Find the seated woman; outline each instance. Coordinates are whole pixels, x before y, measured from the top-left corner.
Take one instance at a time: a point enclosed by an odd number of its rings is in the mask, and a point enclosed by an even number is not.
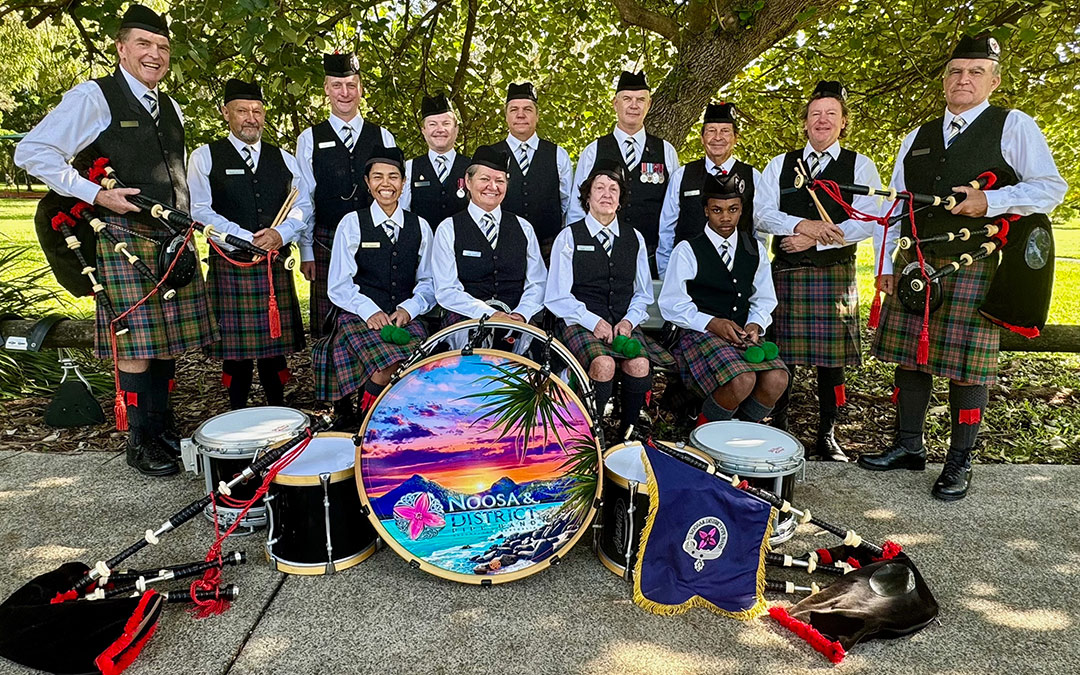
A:
[[[658,301],[662,317],[683,329],[674,351],[684,382],[705,399],[698,423],[730,419],[738,413],[741,419],[758,422],[767,417],[787,386],[788,372],[779,357],[753,364],[744,359],[744,349],[759,342],[777,304],[768,257],[764,247],[750,234],[736,231],[742,210],[745,185],[740,177],[731,174],[721,177],[707,176],[701,193],[708,225],[702,235],[680,242],[674,249]]]
[[[649,316],[647,308],[654,300],[646,246],[642,235],[632,228],[619,223],[616,212],[628,202],[628,186],[623,167],[619,162],[598,160],[589,175],[580,187],[579,199],[586,213],[585,218],[567,226],[555,237],[544,305],[558,319],[561,339],[587,370],[596,396],[597,416],[602,415],[612,391],[617,369],[622,372],[620,438],[636,422],[651,387],[650,363],[665,367],[674,367],[675,361],[667,351],[642,333],[639,327]],[[632,351],[615,349],[627,338],[637,340],[641,348],[639,356]]]
[[[347,214],[340,222],[336,231],[328,275],[328,297],[338,311],[331,331],[313,349],[313,367],[316,383],[316,395],[319,400],[348,401],[351,394],[363,387],[364,392],[359,408],[361,414],[369,407],[389,381],[394,370],[426,336],[426,330],[418,319],[434,306],[434,291],[430,267],[430,247],[433,236],[429,225],[423,218],[401,209],[397,202],[403,189],[404,159],[399,148],[377,149],[366,163],[364,180],[374,200],[369,208]],[[414,340],[402,346],[382,334],[389,324],[408,332]],[[340,429],[358,427],[349,410],[336,406]]]

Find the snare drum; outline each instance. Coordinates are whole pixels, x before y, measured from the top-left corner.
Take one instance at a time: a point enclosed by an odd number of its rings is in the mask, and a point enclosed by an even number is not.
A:
[[[594,527],[598,530],[594,540],[594,548],[602,564],[612,572],[628,580],[632,579],[642,532],[644,528],[650,505],[646,474],[642,458],[643,447],[640,442],[632,442],[611,447],[604,455],[603,485],[599,521]],[[674,453],[679,452],[689,454],[713,466],[715,462],[707,455],[689,447],[677,447],[667,444],[665,452]],[[703,480],[716,480],[711,477],[703,476]]]
[[[200,425],[194,434],[193,439],[202,462],[208,492],[214,491],[221,482],[228,482],[254,461],[260,453],[295,437],[310,425],[307,414],[290,408],[266,406],[234,410],[214,417]],[[233,535],[249,534],[266,524],[266,510],[261,499],[243,517]],[[217,504],[217,524],[223,531],[234,523],[242,510]],[[252,499],[261,481],[254,479],[244,484],[239,484],[232,489],[231,496],[239,500]],[[213,522],[215,505],[211,504],[204,509],[205,516]]]
[[[265,498],[268,526],[267,557],[275,570],[298,575],[332,574],[360,563],[376,551],[377,535],[364,514],[355,482],[354,459],[356,450],[350,433],[321,433],[313,438],[297,458],[274,477]]]
[[[691,432],[690,439],[692,445],[706,453],[715,460],[718,471],[735,475],[757,488],[770,492],[789,502],[793,502],[796,474],[804,467],[804,447],[795,437],[781,430],[755,423],[736,421],[719,421],[704,424]],[[774,546],[786,541],[794,535],[797,523],[793,514],[778,512],[773,525],[773,534],[769,542]]]

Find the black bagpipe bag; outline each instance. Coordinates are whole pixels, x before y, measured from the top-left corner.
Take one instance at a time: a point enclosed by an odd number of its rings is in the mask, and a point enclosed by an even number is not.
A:
[[[62,196],[50,190],[39,202],[35,214],[35,230],[42,250],[58,283],[76,297],[91,296],[93,292],[89,279],[82,272],[82,266],[73,251],[68,248],[64,236],[52,227],[52,218],[61,212],[67,213],[79,200]],[[96,235],[89,226],[73,228],[85,259],[90,266],[96,265]]]
[[[89,570],[85,564],[73,562],[35,578],[20,588],[0,605],[0,656],[28,667],[56,674],[92,674],[115,675],[125,669],[138,654],[155,629],[163,607],[162,596],[151,591],[137,597],[96,600],[71,600],[53,604],[53,599],[70,588]]]
[[[1055,246],[1051,223],[1045,215],[1035,214],[1023,217],[1010,224],[1007,244],[1001,249],[1001,261],[995,273],[979,311],[991,321],[1012,331],[1030,338],[1037,337],[1046,324],[1051,298],[1054,279]]]

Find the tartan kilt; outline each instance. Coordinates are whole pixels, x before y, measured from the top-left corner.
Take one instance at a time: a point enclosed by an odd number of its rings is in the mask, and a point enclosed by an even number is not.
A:
[[[285,256],[278,256],[273,265],[273,286],[280,316],[281,336],[275,340],[270,334],[268,307],[271,287],[268,279],[265,261],[252,267],[239,267],[230,263],[212,249],[209,258],[207,282],[211,307],[217,319],[221,340],[206,348],[207,356],[229,360],[261,359],[291,354],[305,349],[303,325],[292,272],[284,268]]]
[[[560,320],[558,332],[561,340],[580,362],[584,369],[588,370],[593,360],[601,356],[609,356],[618,361],[626,360],[625,356],[616,352],[612,346],[595,337],[592,332],[579,325],[569,325]],[[644,354],[652,366],[667,369],[673,368],[676,364],[674,357],[657,342],[644,334],[638,326],[631,332],[631,337],[640,341],[644,349]]]
[[[785,267],[773,261],[773,276],[778,304],[773,314],[773,334],[786,363],[793,365],[812,365],[832,368],[861,363],[858,295],[855,264],[853,260],[824,267]]]
[[[378,331],[368,328],[365,320],[352,313],[341,310],[338,315],[332,332],[317,341],[313,347],[312,364],[315,381],[315,395],[317,400],[336,401],[362,388],[366,381],[376,372],[407,359],[427,336],[427,331],[422,321],[414,320],[403,326],[415,339],[405,346],[384,342]]]
[[[977,262],[941,279],[943,304],[929,316],[929,359],[926,365],[917,365],[917,347],[922,325],[922,314],[914,314],[905,309],[895,294],[884,297],[879,326],[874,337],[871,352],[878,359],[950,379],[987,385],[995,383],[998,363],[999,329],[978,312],[997,267],[996,257]],[[925,261],[937,270],[951,262],[952,258],[926,255]],[[902,255],[895,267],[901,271],[908,262]]]
[[[312,339],[321,337],[323,324],[333,307],[328,297],[328,277],[334,233],[324,231],[316,225],[313,237],[314,277],[309,286],[309,323]]]
[[[757,363],[750,363],[744,360],[742,353],[723,339],[711,333],[683,329],[673,352],[680,369],[680,374],[685,384],[698,395],[704,398],[739,375],[748,372],[757,372],[778,369],[786,369],[784,361],[778,358]]]
[[[149,359],[170,358],[191,349],[203,347],[219,339],[217,328],[209,308],[201,265],[196,257],[197,271],[192,281],[169,300],[163,300],[159,292],[125,317],[130,332],[117,337],[117,359]],[[105,237],[99,236],[97,246],[97,277],[104,287],[116,312],[121,314],[132,307],[154,288],[155,283],[143,277],[121,254],[114,251],[113,246]],[[100,215],[101,220],[112,226],[108,229],[118,240],[127,244],[129,251],[141,259],[156,272],[159,247],[157,243],[118,229],[122,228],[144,236],[161,238],[166,230],[149,227],[134,220],[118,216]],[[110,318],[102,304],[96,306],[95,356],[104,359],[112,359]]]

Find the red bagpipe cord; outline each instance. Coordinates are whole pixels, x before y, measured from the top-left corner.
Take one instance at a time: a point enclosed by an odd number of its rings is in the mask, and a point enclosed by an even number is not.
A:
[[[269,468],[260,485],[253,496],[246,500],[239,500],[215,491],[211,493],[211,502],[214,516],[215,540],[208,550],[205,561],[221,561],[221,545],[234,532],[250,509],[265,495],[271,483],[278,473],[284,469],[301,454],[313,438],[309,429],[308,437],[287,452]],[[216,565],[191,584],[190,593],[194,606],[191,611],[196,618],[200,619],[224,613],[229,607],[229,602],[219,597],[222,569],[222,565]],[[219,500],[223,505],[240,510],[233,522],[223,534],[220,529],[217,510]],[[195,596],[198,591],[214,591],[215,599],[200,600]]]
[[[771,617],[783,626],[805,641],[814,649],[825,656],[833,664],[840,664],[846,655],[844,648],[839,642],[831,640],[811,625],[791,616],[784,607],[771,607],[768,611]]]
[[[268,312],[269,329],[271,338],[275,339],[280,338],[282,334],[279,310],[273,280],[273,261],[280,253],[276,251],[268,251],[269,255],[265,259],[267,266],[267,275],[269,287]],[[207,241],[224,260],[237,267],[246,268],[261,264],[262,260],[246,262],[239,261],[230,257],[213,238],[207,236]]]

